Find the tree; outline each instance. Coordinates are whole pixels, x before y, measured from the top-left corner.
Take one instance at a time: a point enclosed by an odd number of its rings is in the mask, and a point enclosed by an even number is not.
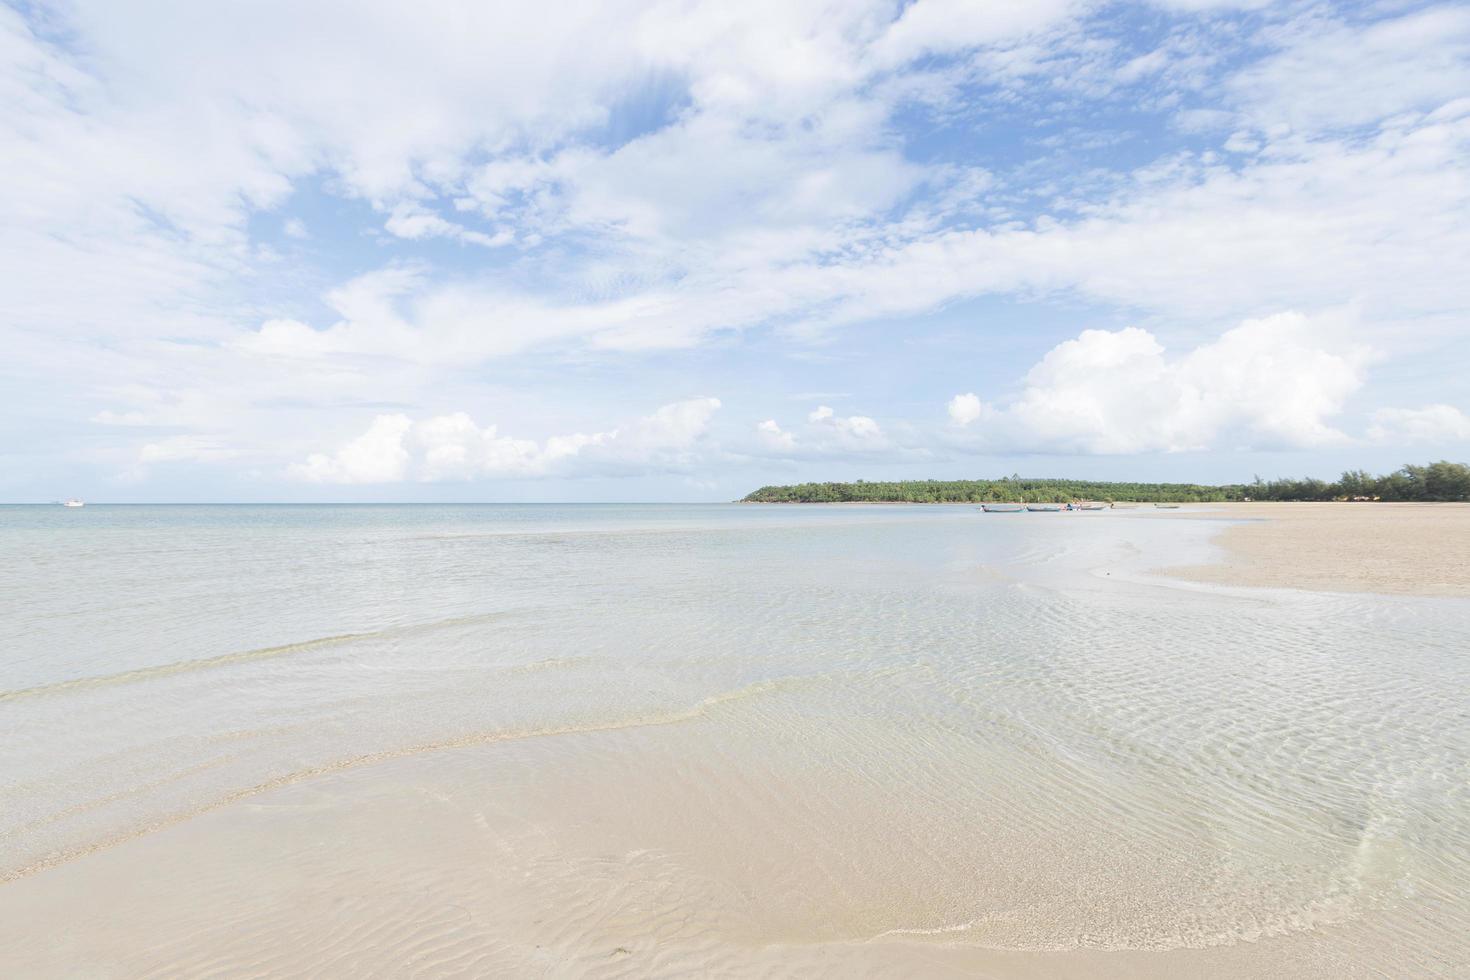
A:
[[[1441,460],[1424,466],[1409,464],[1386,476],[1376,477],[1363,470],[1348,470],[1332,484],[1316,478],[1264,480],[1257,474],[1251,484],[1209,485],[1086,481],[1060,478],[1023,478],[1017,474],[993,480],[915,481],[820,483],[763,487],[744,498],[754,502],[844,502],[848,501],[947,502],[1064,502],[1078,500],[1113,500],[1202,502],[1236,500],[1329,500],[1340,497],[1366,496],[1398,501],[1431,500],[1441,501],[1470,500],[1470,466]]]

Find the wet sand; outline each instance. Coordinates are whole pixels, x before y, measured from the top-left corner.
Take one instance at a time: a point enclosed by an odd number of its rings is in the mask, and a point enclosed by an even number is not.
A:
[[[1167,574],[1199,582],[1225,585],[1427,596],[1470,596],[1470,503],[1288,503],[1264,502],[1197,505],[1192,509],[1168,512],[1170,516],[1199,516],[1200,507],[1249,522],[1229,526],[1214,540],[1224,552],[1219,563],[1167,569]]]
[[[979,943],[942,903],[954,881],[927,878],[923,852],[885,848],[885,825],[896,813],[866,812],[852,794],[794,796],[789,785],[752,766],[732,767],[726,729],[699,723],[676,745],[647,731],[606,732],[440,752],[290,785],[4,886],[0,935],[9,975],[31,977],[676,977],[683,976],[1081,979],[1196,977],[1379,977],[1352,928],[1311,926],[1240,943],[1157,949],[1005,949]],[[1116,880],[1096,878],[1080,851],[1039,854],[1029,848],[989,883],[1003,890],[1045,866],[1058,873],[1074,862],[1077,890],[1112,889]]]

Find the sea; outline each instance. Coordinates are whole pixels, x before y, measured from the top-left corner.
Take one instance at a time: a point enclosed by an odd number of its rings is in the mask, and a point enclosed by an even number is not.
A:
[[[349,773],[362,782],[387,765],[401,786],[449,757],[467,759],[451,786],[487,780],[513,757],[516,772],[487,792],[506,819],[535,809],[542,847],[568,813],[602,812],[596,856],[658,855],[660,881],[691,883],[659,900],[696,916],[726,895],[745,912],[709,923],[721,943],[891,942],[1021,952],[1197,950],[1276,943],[1300,974],[1470,976],[1470,601],[1191,585],[1158,571],[1218,558],[1212,539],[1232,518],[1207,508],[990,515],[968,506],[660,504],[0,506],[0,894],[224,810]],[[649,789],[553,806],[533,795],[558,779],[563,802],[612,766]],[[555,848],[570,875],[593,822]],[[474,860],[516,862],[519,836]]]

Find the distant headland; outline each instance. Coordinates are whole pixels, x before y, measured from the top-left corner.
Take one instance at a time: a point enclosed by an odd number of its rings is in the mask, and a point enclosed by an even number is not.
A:
[[[1362,470],[1344,472],[1335,482],[1313,478],[1265,480],[1258,477],[1251,483],[1216,485],[1094,481],[1060,478],[1024,478],[1017,475],[991,480],[943,480],[826,482],[762,487],[743,498],[742,503],[825,503],[848,502],[958,503],[1012,502],[1061,503],[1083,500],[1152,502],[1298,501],[1470,501],[1470,465],[1441,461],[1420,466],[1411,464],[1379,477]]]

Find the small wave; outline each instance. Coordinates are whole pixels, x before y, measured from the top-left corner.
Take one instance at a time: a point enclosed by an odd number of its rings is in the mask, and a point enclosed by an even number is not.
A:
[[[227,794],[201,806],[162,817],[142,826],[91,844],[56,852],[20,868],[0,870],[0,883],[16,880],[95,852],[138,838],[268,791],[333,773],[438,751],[564,735],[591,734],[679,724],[697,719],[714,707],[819,680],[825,675],[796,675],[766,680],[708,696],[683,709],[605,721],[505,731],[472,733],[401,748],[372,752],[294,771]]]
[[[982,924],[982,920],[976,919],[961,923],[931,927],[902,927],[886,930],[863,942],[878,942],[891,937],[928,937],[967,932]]]
[[[509,666],[501,668],[501,672],[507,675],[515,676],[565,668],[572,668],[588,666],[597,663],[597,658],[585,656],[578,657],[554,657],[528,663]]]
[[[1013,919],[1009,915],[983,915],[961,922],[931,926],[897,927],[849,941],[859,945],[889,941],[933,942],[937,945],[964,946],[1010,952],[1068,952],[1080,950],[1153,951],[1218,948],[1337,927],[1360,917],[1366,908],[1353,889],[1330,888],[1268,913],[1263,909],[1222,910],[1217,920],[1205,927],[1193,922],[1189,928],[1171,918],[1129,925],[1116,924],[1108,932],[1091,931],[1049,941],[1044,935],[1018,936],[973,936],[976,931]],[[1041,923],[1030,923],[1032,933]]]
[[[528,611],[517,610],[465,615],[426,622],[366,631],[325,636],[281,645],[228,653],[206,658],[187,659],[110,674],[74,678],[8,691],[0,691],[0,702],[141,681],[197,670],[214,668],[290,655],[357,641],[408,636],[418,633],[495,620]]]
[[[17,690],[0,692],[0,702],[96,687],[102,687],[133,682],[190,671],[272,658],[378,636],[381,632],[364,632],[321,637],[295,643],[230,653],[208,658],[184,660],[111,674],[69,679]]]

